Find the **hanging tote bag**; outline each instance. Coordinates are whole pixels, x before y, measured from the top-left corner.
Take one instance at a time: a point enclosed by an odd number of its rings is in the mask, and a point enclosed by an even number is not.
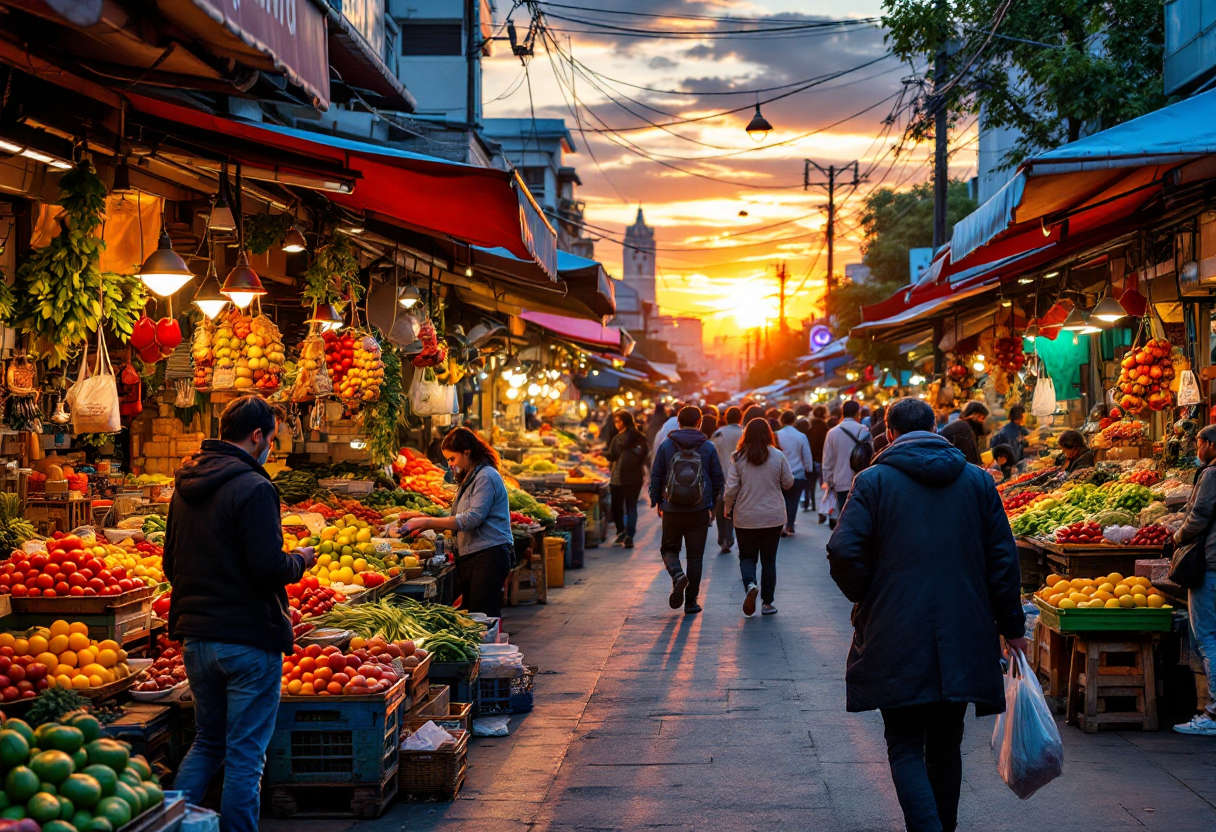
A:
[[[1037,417],[1047,417],[1053,414],[1057,405],[1054,383],[1048,374],[1046,368],[1041,359],[1038,359],[1038,377],[1033,394],[1031,412]]]
[[[86,433],[115,433],[121,429],[121,412],[115,374],[106,349],[103,329],[99,323],[95,366],[90,374],[87,343],[82,361],[79,378],[67,392],[66,397],[71,408],[73,434],[78,435]]]
[[[410,405],[414,413],[421,417],[450,415],[455,412],[455,387],[439,383],[432,369],[427,368],[421,372],[416,372],[409,391]]]

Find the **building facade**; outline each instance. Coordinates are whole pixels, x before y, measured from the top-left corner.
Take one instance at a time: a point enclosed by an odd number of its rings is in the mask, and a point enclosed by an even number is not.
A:
[[[643,209],[639,207],[634,224],[626,229],[623,256],[623,281],[633,289],[642,304],[656,305],[656,282],[655,239],[654,230],[645,223]]]

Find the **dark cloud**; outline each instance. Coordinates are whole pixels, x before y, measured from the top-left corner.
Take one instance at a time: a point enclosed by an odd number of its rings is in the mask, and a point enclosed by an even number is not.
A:
[[[649,68],[657,70],[670,69],[676,68],[679,64],[663,56],[654,56],[648,63]]]

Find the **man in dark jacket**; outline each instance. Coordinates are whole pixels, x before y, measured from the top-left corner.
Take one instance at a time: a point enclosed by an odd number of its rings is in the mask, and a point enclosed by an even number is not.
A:
[[[854,636],[846,667],[847,709],[851,712],[881,709],[892,776],[909,831],[955,829],[962,772],[960,748],[967,702],[975,703],[977,716],[1005,710],[998,633],[1013,651],[1026,651],[1018,554],[992,477],[980,468],[968,465],[962,453],[935,433],[932,407],[918,399],[901,399],[888,408],[886,422],[890,445],[854,480],[851,494],[827,547],[832,577],[854,606]],[[950,521],[942,522],[941,506],[950,506]]]
[[[614,436],[605,449],[605,457],[611,464],[610,491],[613,519],[619,533],[612,545],[619,544],[628,549],[634,547],[633,539],[636,533],[638,496],[645,481],[645,465],[649,455],[649,447],[645,436],[636,427],[634,416],[629,410],[621,409],[614,414]]]
[[[988,408],[980,401],[970,401],[964,406],[959,418],[940,429],[939,434],[963,453],[966,462],[977,465],[982,463],[977,439],[985,434],[985,421],[989,414]]]
[[[274,409],[258,396],[245,396],[230,403],[219,419],[220,440],[205,440],[201,452],[179,469],[168,515],[164,552],[164,572],[174,587],[168,623],[171,637],[184,641],[184,660],[194,699],[197,735],[173,785],[199,804],[220,765],[225,769],[221,817],[226,832],[252,832],[258,828],[259,791],[266,751],[276,720],[280,694],[282,654],[292,652],[293,636],[285,585],[298,581],[315,560],[309,548],[292,554],[283,552],[278,493],[263,467],[279,424]]]
[[[818,482],[822,477],[822,465],[825,441],[829,430],[828,417],[828,408],[822,405],[816,405],[811,412],[811,417],[808,428],[808,439],[811,446],[815,469],[816,484],[812,485],[808,482],[808,488],[810,492],[810,507],[814,510],[818,510],[816,503],[816,493],[818,489]],[[821,525],[827,521],[827,515],[819,511],[818,516],[818,521]]]
[[[715,447],[699,429],[702,416],[699,408],[690,406],[678,411],[678,426],[655,452],[649,490],[652,507],[657,507],[662,520],[661,555],[673,582],[669,605],[673,610],[684,604],[685,614],[697,614],[703,609],[697,602],[707,534],[717,500],[724,492],[725,480]],[[700,484],[683,482],[681,475],[696,468],[700,468]],[[687,572],[681,567],[680,552],[682,544],[686,552]]]

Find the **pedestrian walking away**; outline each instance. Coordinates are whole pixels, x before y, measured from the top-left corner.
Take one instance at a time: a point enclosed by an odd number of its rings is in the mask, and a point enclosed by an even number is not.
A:
[[[646,438],[636,427],[633,414],[623,408],[614,414],[616,434],[606,449],[605,458],[612,464],[610,486],[613,519],[618,532],[614,544],[619,544],[626,548],[632,548],[637,531],[637,508],[639,496],[645,480],[645,464],[650,454]]]
[[[939,431],[940,435],[962,452],[967,462],[974,465],[981,465],[981,460],[979,439],[985,435],[985,421],[989,414],[988,408],[979,401],[970,401],[963,408],[958,419],[949,423]]]
[[[1216,736],[1216,534],[1212,533],[1211,525],[1216,514],[1216,447],[1216,425],[1209,425],[1198,431],[1197,456],[1204,465],[1197,477],[1196,485],[1185,508],[1185,519],[1173,538],[1178,545],[1199,541],[1196,545],[1204,545],[1204,561],[1206,569],[1202,585],[1188,590],[1189,625],[1192,642],[1201,660],[1208,687],[1208,702],[1201,712],[1188,722],[1173,726],[1177,733],[1204,736]]]
[[[279,425],[276,411],[259,396],[244,396],[229,403],[219,419],[219,440],[204,440],[201,451],[178,470],[168,514],[163,559],[164,573],[174,586],[169,613],[169,636],[183,642],[184,661],[193,696],[197,734],[173,784],[192,803],[200,805],[216,772],[224,768],[221,817],[224,830],[251,832],[257,829],[260,810],[259,786],[278,712],[282,674],[282,654],[292,652],[293,634],[285,585],[299,581],[316,560],[311,548],[284,553],[278,493],[264,467]]]
[[[847,711],[879,710],[884,721],[889,767],[909,832],[949,832],[956,828],[962,776],[961,744],[967,703],[974,703],[977,717],[1005,711],[999,635],[1005,638],[1008,651],[1024,652],[1028,647],[1020,595],[1019,558],[993,477],[967,462],[962,452],[934,432],[934,410],[920,399],[900,399],[887,409],[886,426],[890,445],[854,480],[848,503],[827,545],[831,576],[853,607],[854,634],[845,671]],[[966,522],[941,523],[943,509]]]
[[[668,418],[661,425],[654,439],[651,443],[651,447],[657,451],[657,450],[671,433],[679,428],[678,419],[678,414],[682,408],[682,404],[676,401],[668,412]]]
[[[715,446],[700,432],[701,413],[699,408],[690,406],[679,410],[678,426],[655,452],[651,475],[649,493],[652,507],[656,507],[662,520],[660,553],[673,584],[669,602],[673,610],[683,605],[686,614],[700,613],[702,609],[698,601],[705,545],[716,502],[724,489],[725,482]],[[687,569],[682,567],[680,557],[683,547]]]
[[[742,421],[744,412],[738,407],[729,407],[725,414],[725,423],[715,431],[711,439],[719,456],[719,460],[724,476],[728,475],[732,456],[743,434]],[[715,505],[715,521],[720,555],[730,553],[735,542],[735,535],[732,522],[725,514],[723,498],[719,497]]]
[[[776,439],[789,464],[794,479],[792,485],[785,490],[786,518],[784,535],[794,535],[799,502],[805,493],[808,473],[814,470],[813,456],[807,436],[794,426],[797,418],[793,410],[785,410],[779,416],[781,427],[776,433]]]
[[[870,439],[868,430],[858,421],[861,408],[858,402],[850,400],[842,405],[840,422],[829,430],[825,438],[823,458],[823,479],[836,500],[836,519],[829,519],[830,528],[835,528],[841,513],[844,509],[856,473],[853,469],[850,461],[854,448]]]
[[[817,486],[819,478],[819,463],[814,460],[814,452],[812,447],[812,466],[805,471],[805,484],[801,499],[803,512],[808,512],[812,510],[811,504],[815,501],[814,491]],[[808,446],[810,445],[810,419],[799,416],[793,425],[797,431],[807,438]]]
[[[796,481],[786,456],[777,446],[777,442],[766,420],[753,420],[748,425],[731,459],[724,496],[725,512],[734,524],[738,538],[741,578],[745,587],[744,614],[750,616],[755,613],[757,593],[761,598],[763,615],[775,614],[776,556],[788,510],[786,494],[793,488]],[[757,587],[757,560],[761,566],[760,583]]]
[[[828,420],[828,409],[822,405],[817,405],[812,410],[807,434],[810,445],[815,466],[816,488],[807,488],[810,492],[810,509],[818,512],[818,524],[823,524],[827,519],[826,511],[816,505],[816,496],[817,486],[824,481],[822,464],[825,441],[829,429]]]
[[[496,450],[468,428],[458,427],[445,436],[442,446],[444,456],[456,479],[458,486],[449,517],[417,517],[409,519],[403,528],[410,532],[427,529],[456,532],[458,556],[455,563],[464,609],[491,617],[500,617],[503,586],[514,564],[514,541],[511,530],[509,500],[505,484],[499,471],[500,460]]]

